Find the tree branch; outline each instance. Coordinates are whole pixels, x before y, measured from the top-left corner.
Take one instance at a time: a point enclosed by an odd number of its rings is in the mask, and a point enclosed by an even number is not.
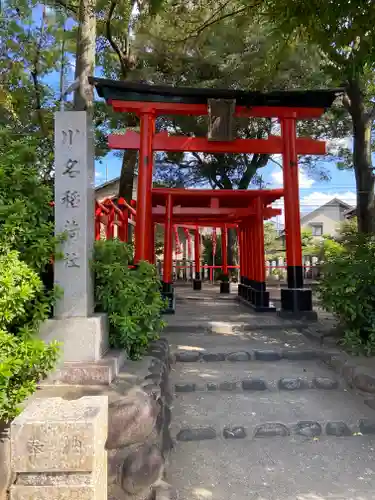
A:
[[[277,165],[282,169],[283,169],[283,168],[282,164],[273,159],[271,155],[269,158],[270,162],[271,161]]]
[[[75,15],[79,14],[78,13],[78,7],[74,6],[70,4],[65,0],[54,0],[55,4],[56,4],[62,7],[66,10],[69,11]]]
[[[117,54],[121,68],[121,76],[125,79],[127,76],[129,70],[127,53],[128,51],[128,40],[126,35],[126,53],[124,54],[114,40],[112,34],[111,23],[114,12],[116,7],[118,3],[118,0],[112,0],[109,10],[106,22],[106,35],[107,39],[115,53]]]
[[[190,39],[198,37],[203,31],[212,26],[219,23],[224,20],[238,15],[243,13],[253,8],[260,6],[263,2],[260,0],[252,5],[244,7],[223,15],[216,19],[212,19],[213,16],[211,16],[210,20],[205,21],[202,25],[193,32],[188,35],[182,39],[172,41],[175,43],[182,43],[187,41]],[[160,39],[161,41],[165,42],[169,42],[172,40]],[[217,13],[220,12],[220,8]]]
[[[43,10],[41,22],[39,39],[37,40],[35,50],[35,56],[33,60],[33,66],[31,71],[31,75],[33,82],[35,93],[35,108],[37,115],[38,120],[42,133],[45,137],[47,135],[43,118],[42,114],[41,93],[38,77],[39,73],[38,69],[41,50],[43,39],[45,24],[45,7]]]

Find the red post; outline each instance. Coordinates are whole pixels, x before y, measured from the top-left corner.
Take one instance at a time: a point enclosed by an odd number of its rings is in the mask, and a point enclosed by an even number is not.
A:
[[[151,263],[154,264],[156,263],[155,246],[155,224],[156,223],[152,222],[151,227]]]
[[[302,283],[302,272],[298,269],[302,269],[301,225],[300,220],[299,197],[298,160],[296,149],[296,119],[292,117],[283,119],[281,123],[284,150],[283,151],[283,176],[284,188],[285,220],[286,249],[287,263],[288,268],[298,268],[290,270],[294,272],[292,274],[288,279],[293,288],[299,288]]]
[[[240,275],[240,276],[241,281],[244,275],[244,256],[243,235],[243,230],[242,225],[239,225],[238,228],[238,255]]]
[[[248,225],[247,232],[247,236],[248,258],[248,270],[247,276],[250,281],[254,280],[255,278],[255,271],[256,267],[255,256],[255,251],[254,236],[253,229],[251,223]]]
[[[285,216],[286,253],[287,265],[287,277],[288,289],[281,289],[281,309],[278,313],[282,316],[288,316],[301,317],[312,319],[317,319],[317,315],[312,309],[312,294],[311,290],[303,290],[303,277],[301,231],[299,196],[298,163],[298,158],[296,146],[296,117],[295,113],[291,113],[291,115],[281,120],[281,127],[283,143],[283,173]]]
[[[200,236],[199,229],[197,226],[195,230],[194,247],[195,271],[196,279],[200,280],[201,267],[200,262]]]
[[[163,276],[163,280],[164,284],[168,284],[172,283],[172,263],[173,241],[173,226],[172,222],[173,216],[173,203],[172,196],[173,195],[169,194],[166,201],[166,211],[164,231],[164,259]]]
[[[135,263],[138,263],[139,261],[149,259],[149,253],[150,245],[149,241],[150,235],[150,228],[152,212],[152,191],[153,152],[152,145],[154,131],[155,115],[151,112],[146,112],[141,114],[140,119],[140,144],[139,157],[137,195],[137,212],[135,232]]]
[[[228,275],[228,269],[227,248],[227,228],[225,225],[221,230],[221,237],[222,257],[222,271],[224,275]]]
[[[256,237],[258,241],[258,280],[261,284],[265,282],[265,261],[264,238],[264,232],[263,209],[263,204],[260,196],[256,201]]]
[[[195,271],[195,277],[193,281],[193,289],[196,290],[201,290],[202,286],[201,276],[200,253],[200,237],[199,228],[197,225],[195,229],[194,242],[194,249]]]

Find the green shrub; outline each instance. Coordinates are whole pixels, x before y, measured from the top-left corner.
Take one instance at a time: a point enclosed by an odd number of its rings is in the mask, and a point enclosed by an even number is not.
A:
[[[49,301],[43,303],[43,284],[38,274],[25,263],[20,260],[18,252],[13,251],[0,256],[0,421],[9,422],[19,413],[21,403],[36,390],[37,383],[53,369],[58,358],[59,349],[57,343],[47,345],[36,337],[41,322],[47,318],[49,307]]]
[[[37,334],[40,324],[48,318],[49,311],[55,299],[55,295],[53,291],[48,293],[44,289],[42,281],[39,275],[24,262],[20,260],[19,252],[15,251],[10,251],[0,257],[0,329],[16,335]]]
[[[132,263],[132,247],[117,240],[96,241],[93,264],[95,276],[95,294],[97,310],[108,314],[110,326],[110,343],[112,347],[125,349],[130,359],[137,359],[144,353],[151,340],[157,339],[162,326],[161,313],[165,306],[160,291],[160,284],[155,267],[147,262],[142,262],[134,269],[128,268]]]
[[[337,317],[344,332],[342,342],[354,353],[363,353],[370,355],[375,353],[375,241],[374,237],[356,235],[347,241],[340,251],[331,253],[323,266],[323,277],[319,286],[318,293],[324,308],[332,313]]]
[[[59,347],[57,343],[52,343],[48,345],[37,338],[28,338],[18,337],[3,330],[0,330],[0,422],[8,423],[21,412],[21,406],[25,399],[36,391],[37,383],[44,378],[54,367],[59,355]]]

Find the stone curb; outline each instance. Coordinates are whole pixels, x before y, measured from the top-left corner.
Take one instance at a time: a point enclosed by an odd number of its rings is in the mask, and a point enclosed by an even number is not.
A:
[[[168,483],[160,484],[160,478],[165,478],[171,451],[173,447],[173,440],[170,432],[171,418],[171,406],[173,398],[173,389],[170,382],[170,375],[172,359],[167,339],[161,338],[150,343],[147,353],[141,362],[146,370],[138,384],[124,394],[124,397],[112,403],[113,416],[106,447],[109,454],[108,497],[112,500],[120,500],[124,498],[141,498],[145,500],[153,500],[158,493],[160,500],[171,498],[170,489]]]
[[[339,388],[339,381],[325,377],[315,377],[311,380],[299,377],[285,377],[278,380],[266,381],[262,379],[255,378],[236,381],[231,381],[211,382],[203,384],[187,382],[176,383],[174,386],[175,393],[208,392],[215,392],[219,391],[226,392],[245,392],[276,391],[289,391],[314,389],[321,390],[334,390]]]
[[[326,422],[310,421],[300,421],[296,423],[288,424],[269,422],[255,426],[252,431],[243,426],[225,426],[220,432],[210,426],[204,427],[187,427],[180,430],[177,434],[175,439],[180,442],[184,442],[208,440],[219,438],[230,439],[261,438],[278,437],[301,436],[307,438],[317,438],[321,436],[340,437],[352,437],[364,435],[375,435],[375,420],[362,419],[353,425],[349,425],[341,421],[330,421]]]
[[[337,353],[330,353],[326,351],[310,350],[299,350],[281,349],[279,350],[262,350],[240,351],[225,353],[217,353],[205,351],[196,352],[198,351],[179,350],[174,353],[175,359],[178,362],[216,362],[229,361],[233,362],[254,361],[278,361],[282,360],[295,361],[321,360],[326,361],[337,355]],[[374,394],[375,392],[375,377],[374,379]]]
[[[352,359],[344,354],[340,355],[335,354],[327,357],[323,360],[324,364],[337,373],[343,378],[349,387],[355,389],[363,395],[370,395],[374,398],[364,401],[369,406],[375,409],[375,370],[372,370],[365,367],[355,365]]]

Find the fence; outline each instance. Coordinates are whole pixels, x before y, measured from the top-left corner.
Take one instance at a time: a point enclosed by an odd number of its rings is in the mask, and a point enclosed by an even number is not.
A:
[[[192,281],[195,275],[195,262],[192,260],[175,260],[173,263],[173,281]],[[269,281],[285,281],[287,272],[286,273],[287,264],[285,259],[281,258],[275,260],[265,260],[266,272],[266,276]],[[310,280],[314,280],[318,278],[320,273],[318,258],[314,256],[303,256],[303,263],[304,279]],[[204,262],[201,266],[201,277],[203,281],[208,281],[213,282],[217,280],[222,271],[222,265],[209,265]],[[239,281],[239,266],[228,266],[232,276],[232,281]],[[161,277],[163,274],[163,262],[158,260],[157,267]]]

